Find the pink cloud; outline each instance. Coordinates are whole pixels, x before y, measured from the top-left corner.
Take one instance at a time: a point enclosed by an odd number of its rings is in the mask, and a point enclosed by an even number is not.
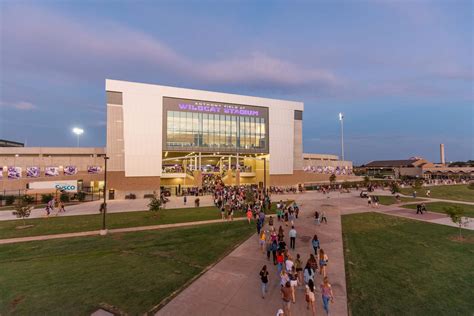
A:
[[[7,45],[3,45],[4,54],[15,67],[37,67],[44,71],[62,72],[90,78],[91,74],[98,76],[110,73],[110,69],[159,71],[210,83],[228,84],[253,83],[281,86],[288,85],[292,86],[318,84],[326,86],[336,84],[339,80],[336,75],[329,70],[301,66],[261,52],[256,52],[245,56],[233,57],[217,61],[197,61],[176,51],[158,39],[139,31],[108,21],[79,21],[49,10],[29,7],[10,7],[4,17],[2,35]]]
[[[0,102],[0,106],[5,107],[13,108],[19,110],[26,111],[33,110],[37,109],[37,106],[29,102],[21,101],[19,102]]]

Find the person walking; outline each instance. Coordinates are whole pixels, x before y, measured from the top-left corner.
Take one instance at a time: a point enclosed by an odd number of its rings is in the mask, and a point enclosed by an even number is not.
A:
[[[328,257],[327,255],[322,248],[321,248],[319,252],[319,256],[320,274],[324,275],[322,276],[325,277],[326,277],[326,269],[328,261]]]
[[[324,222],[327,224],[328,222],[327,223],[327,219],[324,209],[321,213],[321,223]]]
[[[60,201],[59,204],[59,212],[65,213],[66,212],[65,207],[65,206],[64,202]]]
[[[262,252],[263,254],[265,249],[266,235],[264,230],[263,230],[261,230],[260,235],[259,242],[260,248]]]
[[[287,316],[291,316],[291,286],[289,281],[287,282],[286,282],[285,286],[281,287],[281,295],[283,303],[284,315]]]
[[[316,209],[314,216],[316,224],[318,224],[319,226],[320,222],[320,215],[318,211]]]
[[[315,281],[314,280],[314,271],[311,267],[311,266],[308,261],[304,269],[304,280],[305,284],[309,284],[307,283],[311,280]]]
[[[294,226],[293,225],[290,231],[289,230],[290,244],[290,248],[294,250],[295,249],[295,245],[297,233],[297,231],[296,231]]]
[[[303,284],[303,271],[302,262],[300,256],[300,254],[297,254],[296,261],[295,259],[294,265],[296,270],[298,283],[301,284]]]
[[[249,224],[251,223],[252,213],[251,209],[249,207],[246,213],[246,216]]]
[[[313,270],[313,271],[317,272],[318,266],[317,260],[316,259],[314,255],[312,254],[310,254],[310,257],[307,262],[308,262]]]
[[[292,301],[295,305],[296,301],[295,295],[297,284],[298,286],[297,274],[295,266],[294,267],[293,265],[291,270],[288,274],[290,282],[292,293]]]
[[[307,303],[307,309],[311,310],[312,315],[314,316],[316,315],[315,304],[315,288],[313,280],[310,279],[306,287],[305,299]]]
[[[283,253],[280,251],[278,251],[276,256],[277,266],[278,274],[280,274],[283,269],[284,259]]]
[[[312,246],[314,251],[314,255],[318,256],[318,251],[320,247],[320,242],[317,235],[315,234],[312,240]]]
[[[284,231],[281,225],[279,227],[278,233],[277,237],[278,235],[278,239],[279,243],[281,241],[283,241],[284,237]]]
[[[332,288],[330,283],[329,282],[327,277],[324,277],[323,282],[320,286],[322,296],[323,306],[324,309],[326,313],[326,315],[329,315],[329,302],[334,302],[334,298]]]
[[[293,269],[294,265],[294,263],[291,256],[289,254],[285,261],[285,268],[288,273]]]
[[[277,255],[278,245],[276,240],[273,240],[272,242],[271,249],[273,261],[274,265],[277,265]]]
[[[267,270],[267,266],[265,265],[264,265],[261,270],[260,273],[261,285],[262,299],[264,299],[266,294],[268,290],[268,276],[269,274]]]
[[[187,201],[187,197],[185,194],[183,198],[184,205],[186,205]]]

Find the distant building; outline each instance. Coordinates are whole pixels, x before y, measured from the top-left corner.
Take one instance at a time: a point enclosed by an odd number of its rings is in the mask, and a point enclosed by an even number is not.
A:
[[[436,164],[419,157],[414,157],[406,160],[388,160],[372,161],[360,167],[362,168],[368,176],[379,178],[398,179],[402,177],[432,179],[442,179],[457,178],[472,179],[474,176],[474,167],[450,167],[443,164]]]
[[[24,147],[24,143],[23,143],[12,141],[1,139],[0,140],[0,147]]]

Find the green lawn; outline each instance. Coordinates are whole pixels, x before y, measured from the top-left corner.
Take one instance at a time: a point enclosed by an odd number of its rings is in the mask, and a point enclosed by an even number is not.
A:
[[[35,226],[25,229],[15,229],[23,224],[22,220],[0,221],[0,239],[44,235],[85,231],[100,230],[102,223],[102,214],[95,215],[85,215],[27,219],[26,224]],[[116,213],[111,213],[107,214],[107,228],[112,229],[119,228],[145,226],[176,223],[218,219],[222,218],[217,207],[208,207],[173,209],[168,209],[160,210],[157,215],[149,211],[143,211]],[[236,212],[234,217],[241,217],[245,215],[240,212]],[[272,203],[272,213],[276,207],[276,203]],[[291,200],[286,203],[292,203]]]
[[[446,214],[445,213],[443,208],[456,205],[464,209],[465,214],[464,216],[470,217],[474,217],[474,205],[460,204],[456,203],[440,202],[435,202],[431,203],[427,203],[425,204],[428,211],[440,213]],[[402,207],[410,209],[416,209],[416,204],[411,204],[413,205],[406,205],[402,206]]]
[[[381,205],[389,205],[396,204],[398,203],[395,196],[378,196]],[[418,201],[422,201],[425,199],[415,198],[417,199],[405,197],[400,197],[400,199],[401,203],[414,202]]]
[[[467,185],[447,185],[443,186],[439,186],[425,187],[417,190],[417,196],[422,197],[426,197],[426,190],[430,189],[431,197],[434,198],[463,201],[474,202],[474,190],[469,189]],[[413,188],[401,188],[401,193],[411,196],[414,190]]]
[[[458,235],[457,228],[433,224],[375,213],[364,213],[342,216],[343,237],[349,308],[354,316],[367,315],[472,315],[474,308],[474,271],[473,267],[474,257],[474,232],[463,229],[463,234],[469,238],[469,242],[460,243],[449,239]]]
[[[112,234],[105,237],[89,237],[22,243],[0,246],[0,315],[88,315],[98,308],[98,303],[106,303],[117,307],[130,315],[142,315],[199,273],[206,267],[223,256],[237,244],[247,239],[256,229],[244,221],[222,223],[189,228],[172,229],[120,234]]]

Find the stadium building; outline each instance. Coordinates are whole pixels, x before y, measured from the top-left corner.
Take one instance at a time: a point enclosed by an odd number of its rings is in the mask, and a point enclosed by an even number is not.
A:
[[[106,79],[107,127],[106,154],[109,158],[107,165],[107,184],[109,197],[119,199],[133,193],[138,198],[165,189],[178,194],[188,187],[202,188],[218,178],[228,185],[255,184],[262,186],[284,186],[327,181],[334,172],[341,181],[352,177],[352,163],[338,160],[338,156],[303,154],[303,140],[302,136],[304,104],[297,102],[147,84]],[[61,155],[70,157],[68,161],[55,161],[51,167],[41,159],[42,164],[22,159],[22,152],[14,153],[11,147],[8,152],[0,150],[0,164],[3,170],[0,189],[22,189],[30,181],[40,181],[46,174],[46,168],[58,166],[60,174],[62,169],[75,167],[77,171],[66,178],[73,180],[87,174],[91,167],[94,174],[93,184],[97,186],[96,174],[104,172],[104,148],[74,149],[89,158],[79,169],[70,162],[77,158],[72,150],[69,156],[63,149]],[[32,167],[39,169],[39,177],[29,179],[27,169]],[[16,170],[23,182],[10,179],[12,167],[21,168]],[[43,147],[42,152],[55,151]],[[82,181],[82,185],[86,187],[90,184]]]

